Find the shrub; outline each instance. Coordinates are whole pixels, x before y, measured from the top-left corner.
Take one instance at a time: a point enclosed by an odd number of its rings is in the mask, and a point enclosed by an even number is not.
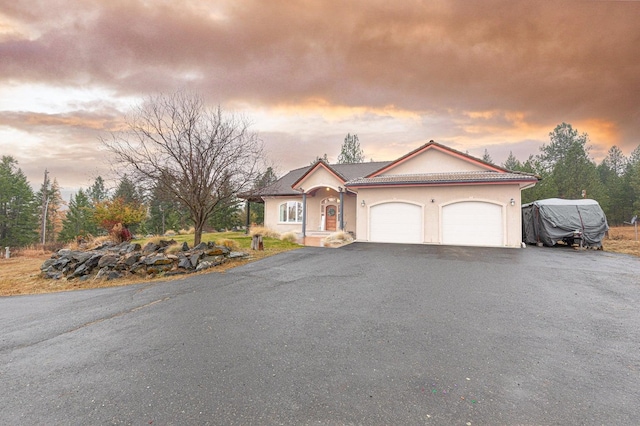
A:
[[[195,227],[191,227],[188,229],[182,229],[178,231],[178,234],[181,235],[191,235],[195,234]]]
[[[297,243],[298,239],[298,237],[297,233],[291,231],[285,233],[280,236],[280,240],[285,241],[287,241],[293,243]]]
[[[345,243],[353,241],[353,239],[349,233],[342,231],[338,231],[327,236],[324,240],[325,243],[334,244],[338,244]]]
[[[223,246],[233,251],[237,250],[240,248],[240,244],[236,241],[232,239],[220,239],[215,241],[216,245],[221,246]]]
[[[279,239],[281,235],[277,232],[268,228],[264,227],[251,227],[250,232],[250,236],[257,235],[261,235],[264,237],[274,238]]]
[[[172,244],[165,249],[165,253],[168,254],[175,254],[182,251],[182,245],[180,244]]]

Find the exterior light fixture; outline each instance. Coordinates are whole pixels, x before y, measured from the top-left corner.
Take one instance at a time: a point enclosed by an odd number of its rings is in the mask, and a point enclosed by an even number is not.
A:
[[[361,202],[361,206],[364,207],[365,207],[365,204],[366,206],[365,200],[362,200]]]
[[[431,203],[434,203],[435,201],[436,200],[432,198],[431,201]]]
[[[514,198],[511,198],[510,201],[510,205],[513,206],[515,205],[515,201]]]

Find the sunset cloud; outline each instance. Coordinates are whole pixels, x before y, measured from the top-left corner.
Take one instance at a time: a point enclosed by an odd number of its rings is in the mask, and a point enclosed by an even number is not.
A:
[[[496,161],[503,161],[511,150],[522,159],[536,152],[556,125],[565,121],[591,136],[594,157],[600,157],[615,143],[627,154],[640,143],[640,60],[640,2],[496,0],[476,1],[340,1],[312,0],[303,2],[246,0],[234,1],[53,0],[46,2],[0,0],[0,152],[16,152],[16,133],[29,134],[29,143],[53,144],[73,141],[74,152],[92,157],[99,132],[111,129],[134,101],[154,93],[188,89],[204,95],[211,104],[255,116],[255,125],[282,171],[307,163],[323,153],[335,158],[346,132],[358,133],[366,155],[378,160],[392,159],[431,139],[480,156],[486,147]],[[52,96],[41,99],[28,93],[31,87],[50,87]],[[36,156],[19,162],[43,166]],[[60,102],[66,92],[74,95]]]

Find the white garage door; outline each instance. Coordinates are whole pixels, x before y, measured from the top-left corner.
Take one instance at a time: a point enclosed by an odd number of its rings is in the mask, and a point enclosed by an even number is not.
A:
[[[377,242],[402,243],[423,243],[422,230],[422,208],[417,205],[399,202],[390,202],[373,206],[370,210],[370,241]]]
[[[503,233],[502,207],[500,205],[483,202],[473,201],[475,202],[461,202],[445,206],[442,210],[442,244],[452,245],[493,246],[504,246]]]

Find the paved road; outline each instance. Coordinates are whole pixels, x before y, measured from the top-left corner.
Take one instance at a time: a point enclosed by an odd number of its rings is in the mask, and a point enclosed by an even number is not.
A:
[[[219,274],[200,275],[178,281],[116,288],[0,299],[0,424],[472,424],[640,424],[640,260],[623,255],[532,247],[522,250],[389,245],[357,243],[338,249],[304,248]]]

